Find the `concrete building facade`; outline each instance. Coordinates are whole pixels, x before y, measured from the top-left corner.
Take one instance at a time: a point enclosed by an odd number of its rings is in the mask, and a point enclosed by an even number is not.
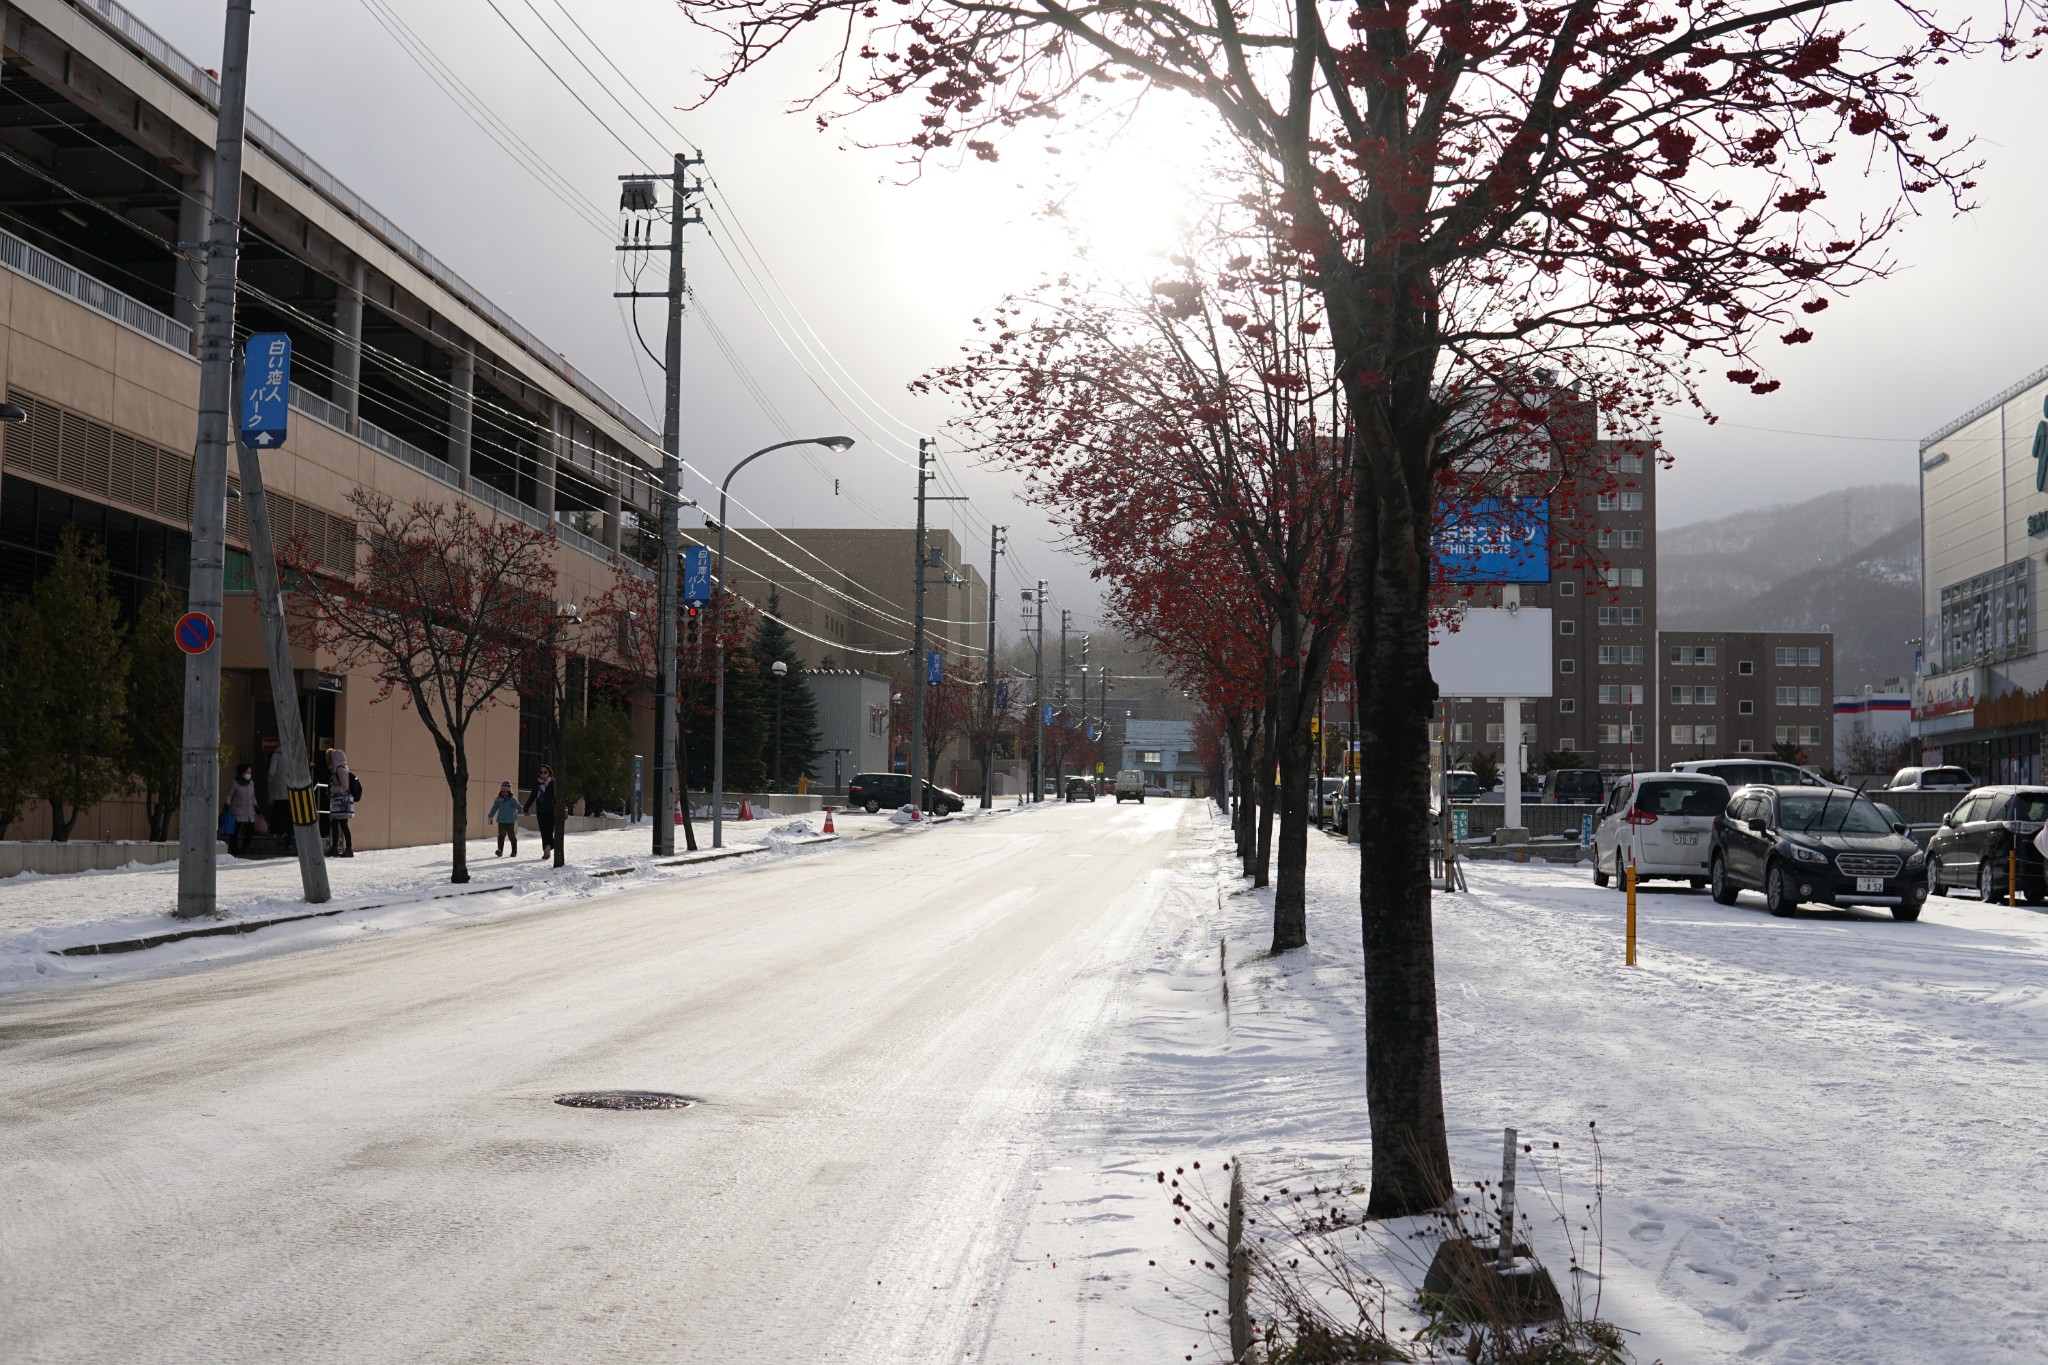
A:
[[[11,0],[0,6],[6,73],[0,104],[0,388],[30,414],[0,444],[0,591],[27,592],[48,565],[57,534],[72,526],[106,545],[126,607],[160,575],[182,592],[188,564],[199,367],[194,357],[201,270],[176,245],[205,237],[218,90],[213,78],[113,1]],[[291,437],[263,460],[277,534],[304,540],[330,572],[348,573],[356,562],[351,494],[364,489],[399,502],[465,503],[480,515],[554,530],[562,599],[588,603],[614,582],[613,556],[637,574],[654,520],[657,434],[253,113],[246,151],[238,331],[284,331],[295,340]],[[367,791],[353,828],[365,848],[447,838],[449,798],[435,751],[417,715],[308,650],[295,651],[299,694],[273,699],[255,616],[240,503],[229,502],[228,600],[222,624],[224,770],[249,760],[265,784],[277,706],[298,707],[313,745],[345,747]],[[539,745],[539,702],[507,693],[472,732],[471,832],[483,834],[486,799],[500,779],[528,780]],[[143,829],[141,801],[116,799],[81,818],[76,837],[136,837]]]
[[[1659,633],[1658,727],[1648,766],[1665,767],[1673,763],[1739,754],[1770,754],[1780,744],[1796,745],[1807,765],[1824,766],[1835,762],[1834,656],[1832,635],[1824,632],[1666,632]]]

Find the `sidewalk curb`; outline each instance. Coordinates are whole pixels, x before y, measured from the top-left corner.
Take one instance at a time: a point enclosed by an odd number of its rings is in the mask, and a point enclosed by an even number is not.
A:
[[[386,908],[394,904],[411,904],[417,901],[387,902],[342,906],[331,909],[174,931],[135,938],[49,950],[52,955],[76,956],[110,954],[137,951],[195,938],[247,934],[267,927],[348,913]],[[437,893],[423,899],[430,901],[511,891],[517,889],[509,884]]]

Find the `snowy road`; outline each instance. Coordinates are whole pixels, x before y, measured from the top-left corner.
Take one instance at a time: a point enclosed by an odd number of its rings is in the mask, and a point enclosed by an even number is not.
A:
[[[0,999],[0,1356],[22,1362],[683,1360],[896,1362],[972,1358],[988,1337],[976,1314],[1002,1300],[1051,1117],[1085,1074],[1113,983],[1168,889],[1167,865],[1193,804],[1066,807],[898,835],[753,871],[164,977]],[[684,1112],[617,1113],[556,1106],[558,1092],[604,1087],[681,1091],[704,1101]]]

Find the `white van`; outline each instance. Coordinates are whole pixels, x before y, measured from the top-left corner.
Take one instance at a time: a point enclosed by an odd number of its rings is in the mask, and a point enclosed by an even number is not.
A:
[[[1638,883],[1650,879],[1686,880],[1696,888],[1706,886],[1715,819],[1727,809],[1731,789],[1721,778],[1698,772],[1649,772],[1617,778],[1609,788],[1607,800],[1597,816],[1594,837],[1594,882],[1604,888],[1611,879],[1621,883],[1625,867],[1634,866]]]
[[[1146,784],[1146,773],[1141,769],[1132,768],[1119,771],[1116,778],[1114,793],[1118,805],[1127,799],[1135,799],[1141,804],[1145,802]]]

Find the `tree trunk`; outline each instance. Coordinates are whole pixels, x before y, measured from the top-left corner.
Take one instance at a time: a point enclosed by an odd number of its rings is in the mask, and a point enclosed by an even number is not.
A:
[[[1306,946],[1305,871],[1308,826],[1307,755],[1304,745],[1286,742],[1279,751],[1281,780],[1277,793],[1280,819],[1277,878],[1275,886],[1272,952],[1278,953]]]
[[[52,841],[57,842],[68,842],[79,814],[78,807],[72,807],[69,816],[65,816],[65,803],[53,795],[45,798],[50,810],[52,830]]]
[[[448,741],[436,740],[451,795],[451,884],[467,884],[470,880],[466,858],[467,822],[467,793],[469,781],[465,730],[455,730]]]
[[[1276,789],[1272,775],[1277,761],[1277,718],[1274,708],[1269,704],[1266,715],[1257,770],[1255,774],[1258,824],[1254,856],[1253,884],[1255,888],[1269,885],[1271,878]]]
[[[676,743],[675,763],[677,776],[676,786],[680,813],[685,836],[686,851],[693,852],[698,850],[688,793],[687,773],[688,769],[688,753],[686,732],[679,713],[675,727]],[[658,818],[674,820],[677,812],[661,812]]]

